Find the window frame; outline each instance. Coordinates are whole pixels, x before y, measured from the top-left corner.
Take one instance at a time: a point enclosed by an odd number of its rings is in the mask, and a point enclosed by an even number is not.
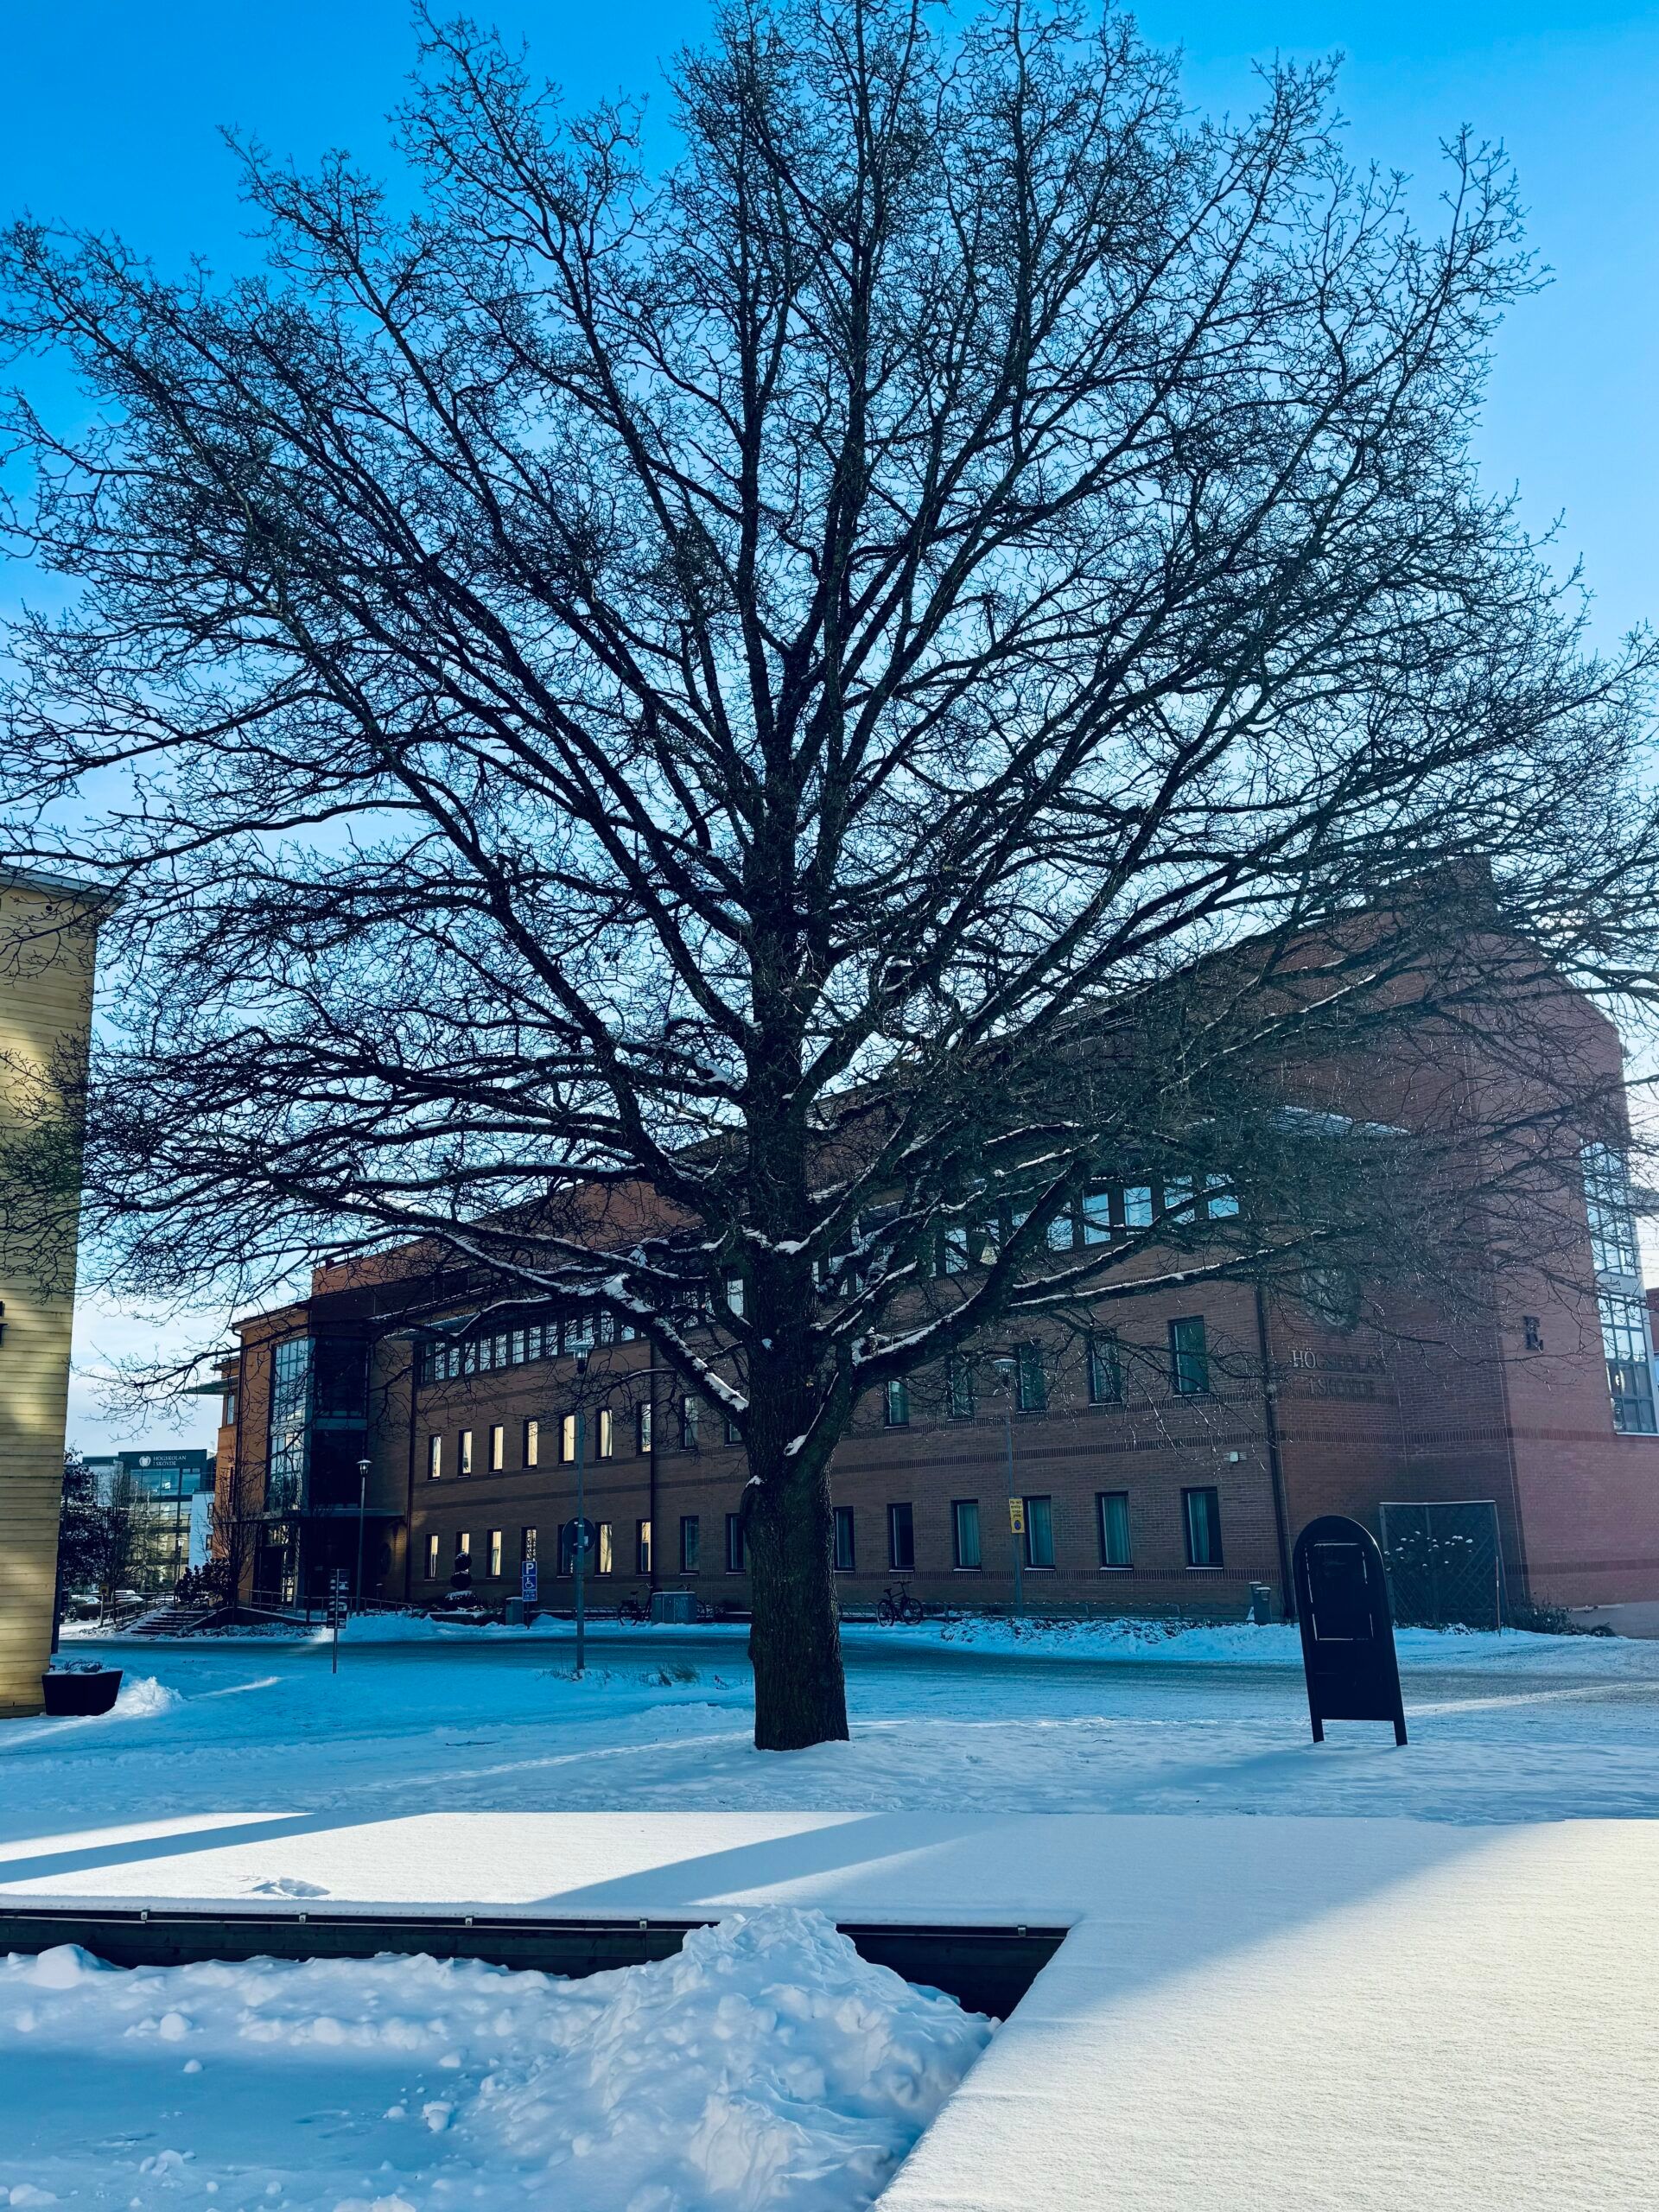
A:
[[[426,1478],[429,1481],[441,1480],[442,1476],[442,1437],[441,1433],[432,1433],[428,1436],[427,1470]]]
[[[1023,1500],[1025,1529],[1021,1541],[1024,1556],[1023,1564],[1027,1571],[1045,1573],[1056,1571],[1053,1519],[1053,1498],[1052,1493],[1026,1495]],[[1035,1555],[1036,1516],[1033,1509],[1040,1507],[1047,1557],[1040,1560]]]
[[[983,1571],[982,1537],[979,1499],[974,1498],[953,1498],[950,1503],[953,1569],[956,1573],[980,1573]],[[964,1556],[970,1550],[972,1557]]]
[[[701,1570],[700,1559],[700,1515],[681,1515],[679,1518],[679,1573],[683,1576],[700,1573]]]
[[[749,1571],[748,1548],[741,1512],[728,1512],[725,1516],[725,1543],[726,1573],[736,1574],[745,1573]]]
[[[1134,1564],[1133,1526],[1131,1518],[1128,1490],[1125,1488],[1096,1492],[1096,1519],[1099,1568],[1103,1571],[1115,1573],[1132,1572]],[[1109,1504],[1119,1501],[1122,1504],[1122,1522],[1125,1555],[1121,1560],[1109,1557],[1107,1508]]]
[[[433,1581],[440,1579],[441,1537],[437,1532],[428,1531],[426,1540],[426,1562],[425,1580]]]
[[[832,1509],[832,1528],[833,1540],[832,1565],[834,1573],[856,1573],[856,1537],[855,1510],[852,1506],[836,1506]],[[844,1548],[842,1541],[843,1530],[847,1538]]]
[[[1222,1536],[1218,1489],[1214,1484],[1182,1486],[1182,1524],[1186,1569],[1191,1572],[1216,1572],[1224,1567],[1224,1549]],[[1210,1536],[1213,1539],[1214,1556],[1200,1560],[1195,1557],[1193,1502],[1201,1498],[1210,1501],[1205,1511]]]
[[[914,1501],[889,1501],[887,1507],[888,1560],[889,1571],[895,1573],[915,1572]],[[902,1529],[908,1560],[900,1560],[899,1536]]]
[[[1208,1344],[1206,1318],[1201,1313],[1171,1318],[1167,1325],[1172,1394],[1182,1399],[1213,1395],[1211,1380],[1211,1357]],[[1197,1347],[1181,1342],[1177,1332],[1196,1329],[1198,1334]],[[1201,1381],[1190,1379],[1201,1375]]]
[[[1094,1405],[1122,1405],[1124,1398],[1121,1344],[1115,1332],[1090,1333],[1086,1343],[1086,1365],[1089,1402]]]
[[[893,1377],[888,1380],[883,1389],[884,1427],[907,1427],[910,1424],[911,1413],[908,1382],[906,1377]]]

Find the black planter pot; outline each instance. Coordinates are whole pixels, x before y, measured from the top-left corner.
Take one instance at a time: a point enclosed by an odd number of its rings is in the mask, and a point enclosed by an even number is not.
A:
[[[124,1674],[120,1669],[100,1669],[95,1671],[48,1671],[41,1675],[46,1714],[49,1717],[88,1717],[109,1713],[114,1705]]]

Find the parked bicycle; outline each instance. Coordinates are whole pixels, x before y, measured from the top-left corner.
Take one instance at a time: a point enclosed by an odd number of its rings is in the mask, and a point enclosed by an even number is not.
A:
[[[645,1624],[649,1619],[648,1607],[637,1597],[630,1595],[623,1598],[619,1604],[617,1617],[620,1624],[627,1625]]]
[[[925,1607],[912,1596],[906,1585],[900,1584],[896,1587],[889,1586],[876,1602],[876,1618],[880,1624],[891,1626],[896,1624],[918,1625],[925,1619]]]

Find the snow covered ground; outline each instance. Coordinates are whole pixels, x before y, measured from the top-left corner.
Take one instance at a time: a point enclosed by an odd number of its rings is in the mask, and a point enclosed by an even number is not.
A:
[[[762,1921],[697,1940],[683,1990],[659,1967],[569,1986],[416,1961],[101,1974],[60,1959],[0,1977],[0,2185],[16,2205],[316,2207],[319,2212],[444,2212],[472,2203],[581,2212],[750,2212],[749,2172],[783,2155],[793,2206],[861,2205],[925,2127],[887,2198],[895,2212],[1009,2212],[1114,2202],[1154,2212],[1274,2192],[1319,2212],[1508,2212],[1641,2202],[1659,2151],[1647,2113],[1659,2044],[1649,1999],[1659,1949],[1659,1643],[1516,1636],[1402,1638],[1410,1745],[1355,1725],[1313,1746],[1294,1642],[1279,1630],[1195,1630],[1175,1637],[1096,1628],[1054,1637],[858,1630],[849,1639],[854,1742],[785,1757],[754,1753],[741,1632],[612,1632],[574,1682],[567,1632],[362,1638],[341,1651],[275,1641],[112,1647],[130,1680],[111,1716],[0,1730],[0,1890],[47,1897],[504,1901],[555,1913],[785,1914],[762,1962],[741,1957]],[[863,1988],[867,1969],[799,1908],[844,1918],[1052,1920],[1074,1932],[953,2096],[983,2029]],[[887,2069],[860,2106],[858,2037]],[[620,2101],[606,2050],[645,2054]],[[875,2016],[848,2025],[832,2010],[850,1990]],[[802,2050],[777,2052],[771,2016],[798,2027]]]
[[[229,1643],[102,1646],[130,1670],[117,1711],[104,1720],[18,1723],[0,1732],[0,1882],[100,1863],[94,1831],[135,1820],[179,1821],[203,1812],[277,1821],[295,1814],[372,1820],[429,1809],[757,1808],[1390,1814],[1462,1822],[1659,1813],[1659,1644],[1613,1639],[1413,1635],[1402,1640],[1410,1746],[1399,1752],[1386,1728],[1334,1724],[1325,1746],[1312,1745],[1293,1630],[1237,1628],[1154,1637],[1094,1632],[1007,1649],[1005,1630],[968,1649],[932,1631],[855,1632],[848,1639],[854,1741],[785,1756],[755,1753],[742,1632],[625,1631],[591,1643],[588,1677],[572,1681],[568,1635],[493,1637],[460,1629],[412,1642],[351,1644],[331,1675],[326,1643]]]
[[[677,1958],[574,1981],[429,1958],[203,1964],[162,1970],[116,1971],[69,1946],[0,1963],[0,2203],[91,2207],[327,2208],[327,2212],[415,2212],[415,2206],[581,2206],[581,2212],[855,2212],[874,2198],[989,2038],[989,2023],[862,1960],[823,1915],[776,1906],[694,1933]]]

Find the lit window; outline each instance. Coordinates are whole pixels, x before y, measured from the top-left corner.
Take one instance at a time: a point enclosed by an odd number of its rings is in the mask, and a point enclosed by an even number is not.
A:
[[[608,1408],[600,1408],[596,1415],[595,1423],[595,1457],[601,1459],[612,1458],[613,1450],[613,1427],[612,1411]]]
[[[473,1471],[473,1430],[467,1429],[461,1432],[459,1442],[458,1471],[461,1476],[469,1476]]]
[[[639,1456],[649,1456],[652,1447],[652,1406],[647,1402],[639,1405],[635,1411],[636,1450]]]
[[[637,1575],[648,1578],[652,1572],[652,1522],[648,1520],[638,1520],[636,1524],[635,1554]]]
[[[1047,1495],[1025,1497],[1025,1564],[1028,1568],[1048,1569],[1054,1567],[1052,1500]]]
[[[561,1423],[560,1460],[565,1464],[574,1463],[577,1456],[578,1439],[578,1415],[573,1413],[563,1416]]]
[[[910,1416],[908,1383],[902,1378],[893,1378],[887,1383],[885,1392],[885,1422],[888,1427],[908,1426]]]
[[[613,1524],[605,1521],[597,1525],[597,1545],[595,1555],[595,1572],[601,1576],[609,1576],[614,1573],[614,1553]]]
[[[1098,1541],[1101,1567],[1109,1568],[1128,1568],[1131,1563],[1128,1496],[1126,1491],[1113,1491],[1096,1494]]]
[[[1223,1563],[1217,1492],[1215,1488],[1192,1488],[1182,1491],[1184,1526],[1187,1565],[1196,1568],[1220,1567]]]
[[[1203,1395],[1210,1389],[1210,1369],[1205,1323],[1202,1316],[1174,1319],[1168,1324],[1172,1388],[1178,1395]]]
[[[855,1540],[854,1509],[836,1506],[834,1510],[834,1565],[837,1571],[849,1573],[855,1571]]]
[[[454,1567],[458,1571],[464,1567],[470,1571],[471,1554],[471,1535],[468,1530],[456,1530],[454,1538]]]
[[[439,1574],[440,1540],[436,1535],[429,1535],[426,1540],[426,1580],[435,1580]]]
[[[979,1508],[977,1500],[955,1500],[951,1505],[954,1562],[957,1570],[977,1570],[982,1567]]]
[[[913,1515],[912,1504],[906,1502],[889,1504],[887,1508],[889,1548],[889,1567],[895,1571],[908,1572],[914,1568]]]
[[[503,1560],[503,1531],[498,1528],[488,1532],[488,1573],[491,1578],[499,1578],[502,1573]]]
[[[493,1471],[504,1470],[505,1462],[505,1426],[500,1424],[492,1425],[490,1431],[490,1466]]]
[[[539,1421],[534,1417],[525,1421],[524,1427],[524,1464],[527,1468],[538,1465],[539,1443]]]
[[[442,1477],[442,1440],[440,1435],[429,1436],[427,1452],[427,1474],[429,1479],[437,1480]]]

